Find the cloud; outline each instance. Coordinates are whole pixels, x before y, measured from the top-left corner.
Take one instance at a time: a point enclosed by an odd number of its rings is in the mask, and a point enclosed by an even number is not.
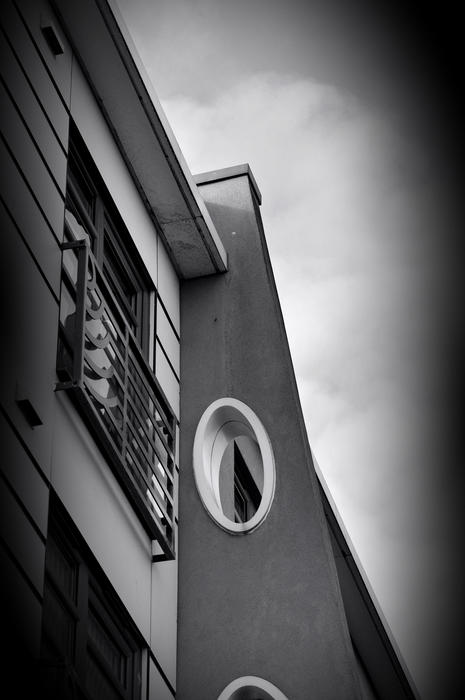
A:
[[[425,435],[431,423],[434,407],[425,385],[428,357],[428,271],[434,270],[436,235],[443,220],[444,208],[438,204],[438,184],[426,151],[378,114],[373,113],[351,95],[333,87],[277,73],[264,73],[251,76],[205,102],[179,95],[164,101],[164,107],[193,173],[249,161],[263,195],[262,213],[311,444],[334,498],[403,651],[419,669],[422,658],[413,648],[414,628],[434,634],[424,608],[431,597],[417,594],[426,570],[432,569],[443,538],[432,544],[430,518],[434,478]]]

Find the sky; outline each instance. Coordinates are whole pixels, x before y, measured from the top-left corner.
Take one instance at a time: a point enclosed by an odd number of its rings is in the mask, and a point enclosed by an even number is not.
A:
[[[460,666],[459,643],[462,603],[461,528],[460,402],[463,383],[460,290],[461,259],[459,126],[462,120],[457,103],[459,64],[457,20],[423,4],[340,1],[214,0],[118,0],[118,5],[192,173],[249,162],[263,197],[261,211],[286,327],[311,447],[353,544],[420,695],[426,699],[452,697]]]

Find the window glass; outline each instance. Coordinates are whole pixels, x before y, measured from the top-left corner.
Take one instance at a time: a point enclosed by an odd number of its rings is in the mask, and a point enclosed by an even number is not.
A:
[[[67,673],[90,700],[135,700],[141,697],[141,643],[128,615],[117,599],[103,573],[87,551],[84,543],[80,544],[80,537],[61,507],[55,507],[56,498],[52,498],[51,513],[47,543],[41,657],[48,674],[44,675],[51,698],[55,698],[61,683],[67,680],[59,676]]]
[[[76,128],[72,124],[70,132],[70,153],[68,163],[68,179],[65,221],[65,237],[69,240],[87,238],[96,261],[103,273],[111,293],[125,317],[127,323],[137,339],[144,353],[148,355],[150,325],[153,331],[154,321],[150,319],[149,300],[152,284],[138,253],[122,220]]]

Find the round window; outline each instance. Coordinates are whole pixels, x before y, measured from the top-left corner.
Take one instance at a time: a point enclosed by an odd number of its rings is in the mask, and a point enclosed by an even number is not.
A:
[[[231,682],[222,692],[217,700],[287,700],[286,696],[275,686],[271,683],[258,677],[250,676],[237,679]]]
[[[202,415],[195,435],[193,453],[193,465],[196,484],[202,501],[209,514],[223,529],[236,534],[240,534],[252,531],[264,520],[270,508],[274,493],[275,481],[274,459],[270,441],[264,427],[253,411],[241,401],[231,398],[222,398],[211,404]]]

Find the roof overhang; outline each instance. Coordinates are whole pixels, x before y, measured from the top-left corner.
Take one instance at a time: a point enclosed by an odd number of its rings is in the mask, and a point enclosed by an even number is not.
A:
[[[56,12],[107,121],[150,214],[154,220],[180,277],[189,278],[221,272],[227,270],[227,256],[217,232],[185,161],[127,30],[115,4],[106,0],[80,0],[74,3],[67,0],[51,0]]]

